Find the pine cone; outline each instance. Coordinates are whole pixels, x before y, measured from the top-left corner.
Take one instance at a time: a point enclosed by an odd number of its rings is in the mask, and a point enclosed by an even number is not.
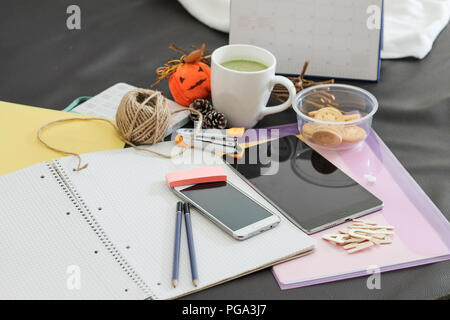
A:
[[[224,114],[213,110],[207,113],[203,120],[202,127],[204,129],[222,129],[226,128],[227,122],[227,120]]]
[[[206,99],[195,99],[191,104],[189,107],[199,111],[202,113],[203,117],[205,117],[207,113],[213,110],[212,104]],[[198,121],[199,117],[200,116],[196,113],[191,112],[190,115],[190,119],[193,121]]]

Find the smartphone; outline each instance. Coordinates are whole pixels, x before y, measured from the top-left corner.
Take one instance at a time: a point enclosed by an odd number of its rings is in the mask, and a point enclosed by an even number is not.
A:
[[[275,227],[280,223],[280,217],[270,211],[238,189],[229,182],[214,182],[181,186],[172,188],[177,195],[195,207],[209,219],[219,227],[234,238],[238,240],[244,240]]]

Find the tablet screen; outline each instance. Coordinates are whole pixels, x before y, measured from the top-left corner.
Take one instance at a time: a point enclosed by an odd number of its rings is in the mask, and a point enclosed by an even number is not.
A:
[[[382,202],[364,188],[295,136],[288,136],[273,142],[264,143],[247,149],[241,159],[225,156],[226,161],[242,175],[267,198],[302,228],[311,233],[316,232],[341,222],[350,217],[354,218],[377,210],[381,208]]]

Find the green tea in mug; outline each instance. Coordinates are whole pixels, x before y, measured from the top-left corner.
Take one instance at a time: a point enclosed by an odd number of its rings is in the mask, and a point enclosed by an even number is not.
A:
[[[232,60],[224,62],[221,65],[226,68],[237,71],[248,72],[254,72],[264,70],[268,68],[267,66],[260,62],[255,61],[251,60],[238,59],[236,60]]]

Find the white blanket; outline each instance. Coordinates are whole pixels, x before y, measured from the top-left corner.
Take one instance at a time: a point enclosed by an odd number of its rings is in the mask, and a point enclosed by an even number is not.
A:
[[[438,35],[448,23],[450,15],[450,0],[385,0],[384,29],[384,34],[383,49],[381,53],[381,58],[398,58],[410,56],[422,59],[430,52],[434,41]]]
[[[384,0],[384,20],[383,49],[381,53],[381,58],[399,58],[411,56],[420,59],[424,58],[428,54],[432,47],[434,41],[438,35],[448,23],[450,16],[450,0]],[[196,18],[211,28],[224,32],[228,32],[229,28],[229,11],[230,0],[178,0],[185,8],[190,13]]]

